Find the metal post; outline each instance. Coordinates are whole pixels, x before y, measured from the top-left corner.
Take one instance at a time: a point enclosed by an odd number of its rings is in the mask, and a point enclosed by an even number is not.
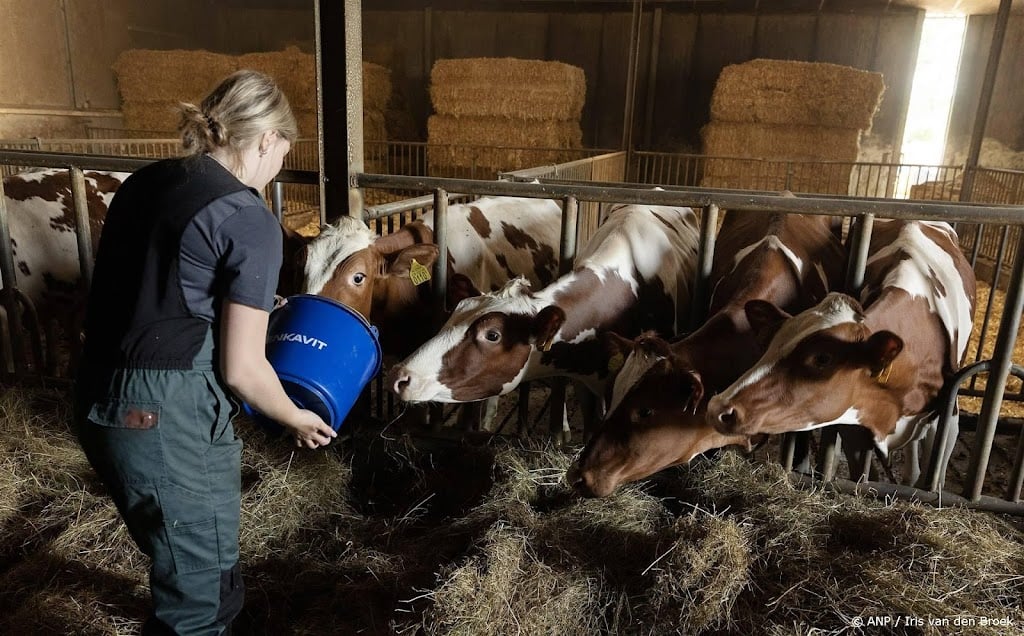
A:
[[[362,192],[355,184],[353,175],[364,172],[362,61],[361,1],[357,0],[334,1],[330,0],[318,0],[315,4],[317,88],[318,102],[318,128],[321,222],[329,222],[342,215],[362,216],[363,201]]]
[[[70,180],[75,217],[76,233],[82,287],[84,292],[88,293],[91,284],[93,269],[93,262],[91,232],[85,179],[83,171],[77,167],[70,167]]]
[[[642,12],[642,0],[633,0],[633,5],[626,82],[621,149],[628,153],[632,152],[632,139],[637,68],[638,66],[640,27]]]
[[[846,292],[857,298],[864,282],[864,274],[868,257],[871,237],[875,215],[871,213],[867,213],[860,216],[854,226],[849,260],[846,273]]]
[[[563,210],[560,243],[559,268],[560,276],[572,271],[577,248],[578,220],[578,213],[579,205],[578,200],[574,195],[563,198]]]
[[[709,303],[709,281],[712,270],[719,214],[719,206],[714,203],[705,208],[701,218],[701,234],[698,252],[698,264],[691,302],[688,331],[693,331],[704,321]]]
[[[433,229],[435,242],[438,247],[438,255],[434,270],[433,293],[438,310],[437,318],[439,323],[443,321],[443,317],[446,310],[448,253],[447,226],[448,194],[446,190],[439,188],[434,191],[433,213],[434,223]]]
[[[1021,319],[1021,312],[1024,307],[1024,231],[1018,237],[1015,261],[994,348],[992,363],[978,420],[974,446],[970,459],[965,487],[964,496],[974,501],[978,501],[984,481],[995,433],[1004,390],[1012,362],[1013,348]]]
[[[960,202],[971,201],[973,197],[973,186],[995,85],[997,72],[1011,7],[1012,0],[1000,0],[1000,3],[986,65],[985,73],[975,117],[973,130],[965,166],[965,172],[961,187]]]
[[[283,187],[283,183],[275,179],[271,185],[272,210],[279,223],[283,223],[284,204]]]
[[[1017,450],[1012,474],[1006,495],[1006,499],[1010,501],[1019,502],[1021,499],[1022,488],[1024,488],[1024,427],[1022,427],[1017,443]]]

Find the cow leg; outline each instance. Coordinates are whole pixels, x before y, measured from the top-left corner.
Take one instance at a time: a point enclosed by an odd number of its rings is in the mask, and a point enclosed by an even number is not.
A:
[[[7,315],[6,309],[0,305],[0,346],[2,346],[2,357],[3,369],[5,373],[13,374],[15,370],[13,353],[12,349],[13,341],[10,330],[10,326]]]
[[[858,482],[867,479],[872,480],[876,478],[877,474],[871,462],[874,450],[874,441],[870,430],[860,426],[837,425],[840,438],[842,442],[842,450],[847,460],[848,465],[849,477],[852,481]]]

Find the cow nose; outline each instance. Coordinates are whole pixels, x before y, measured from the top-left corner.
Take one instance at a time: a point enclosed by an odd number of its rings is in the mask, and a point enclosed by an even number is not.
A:
[[[406,389],[410,386],[411,381],[411,377],[408,371],[403,366],[392,369],[389,375],[389,385],[394,393],[401,396]]]
[[[736,432],[742,423],[742,418],[740,413],[733,405],[725,403],[717,399],[712,399],[708,406],[708,416],[711,421],[712,426],[722,434],[731,434]]]
[[[583,497],[593,497],[594,495],[584,476],[584,473],[577,462],[570,466],[566,473],[566,481],[571,488],[579,495]]]

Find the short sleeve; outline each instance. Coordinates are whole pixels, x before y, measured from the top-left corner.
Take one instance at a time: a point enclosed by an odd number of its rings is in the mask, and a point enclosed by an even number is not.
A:
[[[228,218],[217,228],[215,240],[218,246],[220,288],[225,298],[237,303],[270,311],[274,305],[274,295],[277,287],[279,273],[282,262],[282,232],[279,224],[266,208],[253,206],[242,208]]]

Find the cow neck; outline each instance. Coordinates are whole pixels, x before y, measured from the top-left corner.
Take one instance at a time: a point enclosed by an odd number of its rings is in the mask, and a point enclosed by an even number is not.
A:
[[[756,363],[760,353],[744,315],[741,325],[733,312],[722,311],[709,318],[702,327],[670,347],[679,364],[699,373],[704,390],[703,408],[711,397],[736,381],[744,371]]]

